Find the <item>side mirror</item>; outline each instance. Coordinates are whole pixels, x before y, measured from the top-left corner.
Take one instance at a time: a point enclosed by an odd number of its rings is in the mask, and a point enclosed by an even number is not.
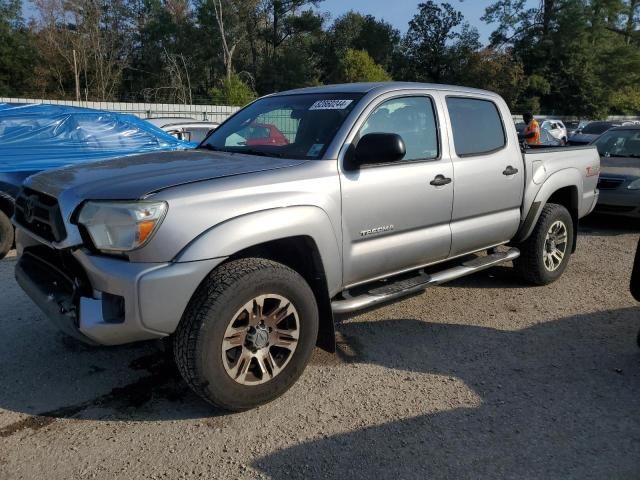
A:
[[[363,136],[358,142],[353,154],[352,166],[358,166],[368,164],[377,164],[394,162],[402,159],[406,154],[406,147],[404,142],[400,135],[392,133],[371,133]]]

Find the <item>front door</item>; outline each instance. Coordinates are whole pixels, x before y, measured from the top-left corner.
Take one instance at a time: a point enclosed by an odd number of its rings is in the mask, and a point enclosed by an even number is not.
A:
[[[364,165],[354,171],[341,171],[343,221],[344,284],[348,286],[447,258],[451,244],[450,222],[453,199],[453,172],[452,163],[448,155],[443,155],[438,130],[438,114],[432,97],[417,95],[388,98],[372,108],[352,142],[355,146],[359,138],[369,133],[394,133],[401,136],[406,146],[406,155],[402,160],[386,164]],[[445,180],[431,183],[437,177]]]

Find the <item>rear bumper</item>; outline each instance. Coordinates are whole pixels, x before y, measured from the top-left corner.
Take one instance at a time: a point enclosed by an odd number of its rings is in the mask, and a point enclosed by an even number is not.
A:
[[[212,269],[222,262],[224,258],[182,263],[131,263],[125,260],[91,254],[79,249],[67,254],[67,265],[60,265],[55,259],[60,253],[42,246],[35,248],[24,247],[24,233],[19,228],[18,235],[22,254],[16,266],[16,279],[23,289],[43,312],[63,331],[88,343],[107,345],[114,345],[164,337],[174,332],[195,290]],[[74,268],[67,268],[71,262]]]

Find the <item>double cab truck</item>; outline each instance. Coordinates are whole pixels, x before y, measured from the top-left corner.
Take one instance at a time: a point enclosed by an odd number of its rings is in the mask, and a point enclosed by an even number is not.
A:
[[[509,260],[526,282],[549,285],[561,276],[576,245],[578,219],[588,214],[596,205],[599,156],[594,146],[522,150],[507,104],[495,93],[468,88],[416,83],[364,83],[305,88],[259,98],[224,122],[194,150],[157,153],[71,166],[27,178],[16,200],[17,281],[36,304],[67,333],[88,343],[110,345],[165,337],[172,344],[176,363],[185,380],[202,398],[225,409],[244,410],[267,402],[284,393],[303,372],[315,346],[335,352],[334,316],[373,307]],[[282,133],[284,140],[274,143],[260,140],[265,124]]]

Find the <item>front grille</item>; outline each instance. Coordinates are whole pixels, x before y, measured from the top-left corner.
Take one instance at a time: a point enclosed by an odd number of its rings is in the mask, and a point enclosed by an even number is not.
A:
[[[61,212],[57,201],[55,198],[28,188],[23,188],[19,193],[15,202],[15,219],[17,223],[45,240],[59,242],[66,238],[66,232]]]
[[[604,177],[600,177],[598,183],[598,188],[604,190],[610,190],[617,189],[623,182],[624,184],[624,179],[616,178]]]
[[[73,290],[86,295],[91,295],[92,288],[84,269],[81,265],[68,250],[59,250],[53,249],[40,243],[39,245],[27,247],[23,252],[23,256],[27,256],[36,260],[41,264],[52,270],[54,270],[66,278],[67,282]]]

